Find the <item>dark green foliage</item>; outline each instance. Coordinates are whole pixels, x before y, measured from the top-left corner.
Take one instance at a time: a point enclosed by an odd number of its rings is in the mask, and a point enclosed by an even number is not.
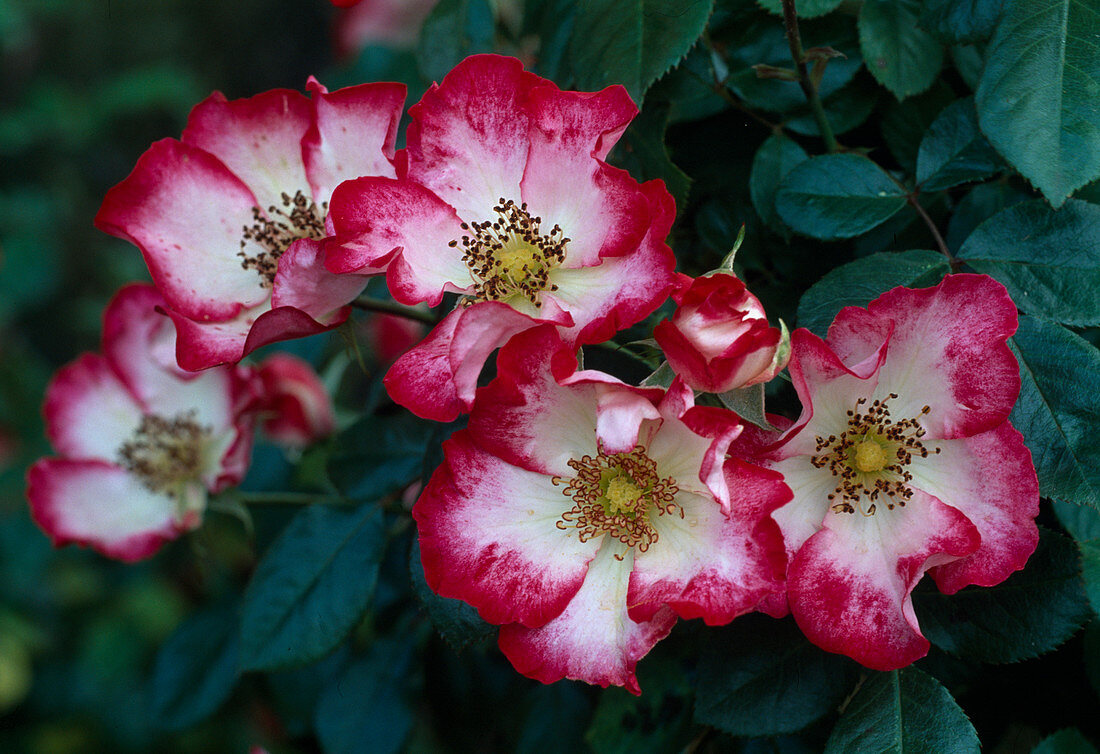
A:
[[[655,754],[680,749],[690,741],[691,708],[687,696],[689,686],[678,663],[665,658],[647,658],[638,666],[637,674],[643,695],[636,697],[621,688],[610,688],[602,692],[585,739],[594,750],[611,754]]]
[[[840,4],[841,0],[795,0],[795,9],[799,18],[812,18],[821,16],[833,10]],[[759,5],[769,11],[778,15],[782,14],[781,0],[758,0]]]
[[[780,219],[775,206],[776,193],[783,178],[795,167],[810,158],[804,149],[795,141],[777,132],[762,143],[754,156],[749,181],[750,192],[754,208],[768,226],[788,236],[789,232]]]
[[[757,615],[737,620],[728,627],[709,632],[701,654],[695,709],[695,719],[736,736],[768,736],[794,732],[834,710],[851,690],[857,677],[856,665],[846,658],[821,651],[806,640],[791,619],[779,622]]]
[[[408,702],[412,646],[408,637],[375,641],[365,655],[352,661],[326,690],[318,701],[315,720],[316,730],[325,754],[358,754],[365,751],[390,754],[400,751],[413,723],[413,712]]]
[[[314,661],[332,650],[352,629],[365,611],[373,594],[386,542],[386,532],[382,512],[377,506],[369,503],[351,511],[319,505],[301,511],[272,545],[259,564],[246,593],[241,624],[241,663],[245,669],[272,669]]]
[[[1004,0],[923,0],[920,17],[920,25],[942,41],[950,43],[967,43],[990,37],[995,29],[1004,5]]]
[[[761,64],[790,68],[789,46],[785,37],[782,24],[773,18],[764,17],[738,29],[729,60],[730,71],[726,84],[737,96],[752,106],[768,111],[786,113],[805,108],[805,98],[798,85],[789,81],[761,78],[751,66]],[[827,99],[851,82],[862,63],[854,24],[845,18],[830,17],[801,25],[801,33],[805,47],[817,46],[830,47],[843,54],[844,58],[830,61],[820,85],[821,96]]]
[[[1060,211],[1053,211],[1043,200],[1032,200],[1006,209],[982,223],[966,240],[957,255],[975,270],[991,275],[1007,287],[1014,300],[1023,311],[1071,326],[1091,326],[1100,324],[1100,206],[1071,199]]]
[[[898,285],[909,287],[924,287],[936,284],[950,270],[943,254],[926,250],[910,250],[902,252],[882,252],[856,260],[833,270],[809,289],[799,302],[797,325],[810,330],[823,337],[836,314],[845,306],[864,306],[884,292]]]
[[[459,600],[439,596],[430,589],[426,581],[420,555],[419,543],[417,541],[410,551],[409,567],[414,592],[427,611],[435,628],[446,641],[457,650],[461,650],[472,644],[483,642],[496,635],[497,627],[487,623],[479,617],[477,610],[468,604]]]
[[[859,155],[841,154],[816,157],[795,166],[781,182],[776,195],[776,208],[781,219],[797,233],[823,240],[845,239],[863,234],[889,219],[906,204],[906,192],[872,161]]]
[[[584,749],[585,725],[590,712],[588,695],[583,685],[575,682],[563,682],[535,688],[529,695],[530,705],[516,750],[517,754],[570,754]]]
[[[915,595],[914,602],[923,632],[928,639],[945,651],[966,658],[994,663],[1016,662],[1049,652],[1068,640],[1092,615],[1085,597],[1081,574],[1081,558],[1072,540],[1048,530],[1043,530],[1039,546],[1025,568],[994,588],[968,587],[953,595],[945,595],[930,587]]]
[[[343,495],[356,500],[376,500],[399,491],[418,477],[423,467],[426,443],[439,427],[406,412],[393,416],[381,417],[369,414],[336,438],[336,446],[329,459],[328,470],[330,478]]]
[[[1002,161],[979,131],[976,113],[972,100],[963,98],[945,108],[931,125],[920,145],[916,165],[916,180],[922,191],[940,191],[956,185],[986,178],[996,173],[1002,167]]]
[[[876,79],[899,99],[923,92],[931,86],[943,62],[943,45],[916,23],[921,11],[921,0],[865,0],[860,11],[859,28],[861,51],[869,71]]]
[[[1100,56],[1096,56],[1095,40],[1100,33],[1100,6],[1091,0],[1005,0],[1003,16],[985,54],[986,64],[976,96],[977,111],[983,132],[996,149],[1057,208],[1073,191],[1100,176],[1100,110],[1096,106],[1100,73]]]
[[[1072,728],[1058,731],[1046,738],[1032,750],[1031,754],[1096,754],[1097,749],[1088,742],[1078,729]]]
[[[684,58],[701,34],[713,8],[713,0],[585,0],[580,3],[570,46],[574,74],[578,87],[584,89],[599,89],[611,84],[623,84],[634,100],[640,103],[648,87]]]
[[[176,731],[190,727],[213,713],[226,699],[236,685],[239,673],[239,605],[232,603],[194,613],[182,623],[160,648],[150,681],[150,704],[157,726]]]
[[[935,679],[914,667],[883,673],[871,673],[848,704],[828,742],[825,754],[841,754],[845,752],[870,751],[893,754],[960,754],[978,752],[980,748],[978,738],[970,722],[946,689]]]
[[[441,0],[432,10],[421,31],[417,53],[417,60],[426,79],[438,82],[459,62],[471,54],[493,51],[494,23],[492,8],[487,0]]]
[[[1021,431],[1032,455],[1038,474],[1041,493],[1045,496],[1100,508],[1100,445],[1096,441],[1095,427],[1100,420],[1100,353],[1087,341],[1056,324],[1034,317],[1024,316],[1011,343],[1020,365],[1022,383],[1020,397],[1010,418],[1014,426]]]

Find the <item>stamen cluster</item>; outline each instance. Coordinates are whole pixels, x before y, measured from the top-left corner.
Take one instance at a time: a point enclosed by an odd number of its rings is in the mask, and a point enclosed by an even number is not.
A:
[[[292,197],[284,191],[281,195],[283,207],[269,206],[266,214],[257,206],[252,208],[254,223],[250,226],[244,226],[241,250],[236,255],[242,258],[241,268],[255,270],[261,275],[261,287],[269,288],[273,286],[279,258],[293,242],[303,238],[322,240],[325,236],[324,218],[327,211],[327,203],[322,203],[320,207],[299,190]],[[254,256],[249,256],[244,250],[250,239],[264,248]]]
[[[577,528],[581,543],[606,534],[643,553],[658,540],[658,533],[648,519],[653,509],[660,515],[678,513],[682,519],[685,511],[674,501],[679,489],[672,477],[661,479],[657,473],[656,462],[649,458],[641,445],[629,451],[606,455],[601,448],[595,457],[585,455],[579,459],[570,459],[567,464],[577,472],[562,492],[576,504],[555,523],[558,529]],[[556,487],[565,480],[555,476],[552,480]],[[624,556],[616,554],[621,561]]]
[[[816,468],[827,468],[837,480],[837,488],[827,496],[834,513],[854,513],[858,508],[863,515],[875,515],[878,500],[882,497],[889,511],[896,506],[904,507],[914,494],[909,485],[913,476],[907,468],[914,456],[927,457],[930,452],[920,440],[926,433],[916,417],[892,420],[887,402],[899,397],[891,392],[887,398],[871,402],[866,411],[860,409],[868,403],[868,398],[858,398],[855,408],[847,411],[847,428],[838,436],[816,437],[816,454],[810,458]],[[919,417],[928,414],[931,408],[926,405],[921,409]],[[864,495],[869,504],[863,509]],[[941,449],[935,448],[933,452],[938,454]]]
[[[180,483],[197,479],[201,470],[203,445],[212,432],[211,428],[198,425],[193,410],[168,418],[153,414],[146,414],[130,439],[120,447],[118,453],[120,465],[136,475],[146,487],[155,492],[165,494],[176,494]]]
[[[450,242],[449,247],[456,248],[460,242],[463,248],[463,261],[470,270],[475,290],[473,300],[503,300],[519,293],[538,307],[541,292],[557,290],[557,286],[549,281],[550,270],[564,262],[567,244],[570,240],[556,223],[547,234],[541,231],[541,216],[530,217],[526,202],[518,205],[512,200],[501,197],[493,210],[497,219],[483,222],[463,223],[460,227],[471,234]]]

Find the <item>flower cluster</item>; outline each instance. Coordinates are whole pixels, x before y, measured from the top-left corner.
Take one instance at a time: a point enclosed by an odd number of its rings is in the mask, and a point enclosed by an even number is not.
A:
[[[749,611],[792,616],[812,642],[878,669],[900,668],[928,652],[909,595],[926,571],[942,591],[998,583],[1022,567],[1037,544],[1038,488],[1029,453],[1008,418],[1021,384],[1007,340],[1016,329],[1017,311],[1002,286],[982,275],[951,275],[929,290],[893,289],[863,308],[841,310],[825,339],[770,326],[760,302],[729,269],[693,279],[677,273],[668,241],[675,205],[662,181],[639,182],[606,159],[638,110],[621,86],[593,93],[562,90],[510,58],[484,54],[466,59],[410,108],[404,150],[394,151],[404,91],[395,84],[367,84],[330,93],[311,78],[312,99],[282,90],[232,102],[216,94],[194,109],[181,139],[157,141],[106,199],[96,224],[140,247],[157,287],[127,287],[107,309],[102,356],[89,354],[60,372],[50,389],[45,410],[59,458],[42,460],[30,473],[30,497],[36,519],[57,542],[77,541],[128,561],[149,555],[160,543],[198,525],[207,494],[241,481],[255,421],[276,441],[299,447],[335,430],[326,390],[308,367],[279,355],[256,367],[234,365],[261,344],[328,330],[344,321],[370,276],[383,276],[392,309],[424,317],[428,308],[453,305],[426,335],[414,328],[378,337],[389,397],[420,417],[445,423],[468,413],[468,423],[443,444],[444,457],[413,506],[427,584],[441,595],[466,601],[500,629],[498,646],[520,672],[546,682],[568,677],[640,692],[634,666],[682,617],[722,625]],[[676,307],[652,332],[673,375],[664,387],[639,387],[579,365],[578,352],[650,317],[671,295]],[[803,412],[795,422],[772,416],[777,429],[750,425],[714,396],[769,382],[788,364]],[[496,351],[495,377],[478,387],[485,364]]]
[[[134,284],[120,290],[104,312],[102,353],[87,353],[57,372],[46,393],[45,414],[50,441],[61,456],[39,460],[29,471],[28,496],[34,518],[58,545],[72,542],[92,547],[106,555],[128,561],[149,557],[164,543],[200,525],[208,496],[240,482],[247,471],[255,421],[280,403],[299,401],[311,411],[280,412],[273,436],[304,443],[331,432],[331,404],[308,365],[290,357],[275,357],[256,369],[230,365],[195,373],[183,371],[175,362],[176,336],[169,319],[162,314],[164,300],[153,286]]]

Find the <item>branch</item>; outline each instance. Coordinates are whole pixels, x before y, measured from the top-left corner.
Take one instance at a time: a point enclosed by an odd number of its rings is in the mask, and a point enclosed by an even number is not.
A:
[[[952,255],[945,241],[934,222],[916,198],[916,193],[909,193],[907,196],[907,201],[918,213],[928,228],[934,239],[939,251],[946,256],[952,271],[954,272],[958,271],[959,263],[957,259]]]
[[[438,318],[430,312],[400,304],[390,300],[376,299],[364,296],[351,301],[351,306],[359,309],[396,315],[424,323],[433,326],[439,322]]]
[[[825,143],[827,152],[832,153],[839,151],[839,145],[830,126],[816,87],[810,78],[805,63],[805,58],[794,4],[794,0],[782,0],[783,15],[786,34],[792,57],[796,67],[799,83],[806,97],[818,127],[821,136]]]

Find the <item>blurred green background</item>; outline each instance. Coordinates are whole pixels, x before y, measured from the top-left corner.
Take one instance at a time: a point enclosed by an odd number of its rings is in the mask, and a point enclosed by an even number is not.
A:
[[[280,2],[205,0],[0,0],[0,321],[0,751],[63,754],[71,752],[242,752],[273,737],[262,709],[242,708],[186,735],[157,733],[150,726],[146,680],[157,649],[183,616],[207,596],[242,540],[238,532],[220,546],[217,524],[205,538],[180,546],[145,564],[125,567],[78,548],[54,549],[29,518],[23,492],[26,466],[47,452],[40,411],[43,393],[51,372],[81,351],[97,349],[102,308],[120,284],[148,276],[135,247],[94,230],[91,222],[105,191],[125,176],[152,140],[180,134],[190,108],[216,88],[233,99],[275,87],[302,89],[309,73],[332,81],[331,24],[336,12],[326,1]],[[221,547],[217,558],[191,550]]]

